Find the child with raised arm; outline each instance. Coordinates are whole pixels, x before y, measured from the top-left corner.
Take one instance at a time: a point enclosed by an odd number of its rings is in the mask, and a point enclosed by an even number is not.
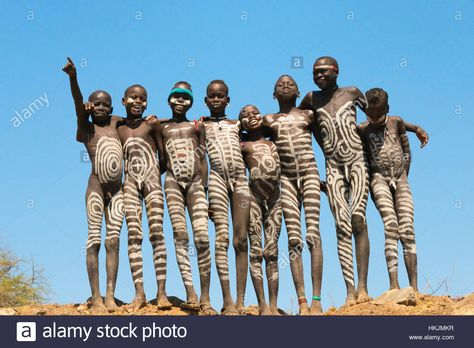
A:
[[[216,230],[215,249],[215,258],[223,296],[223,302],[222,315],[238,315],[244,309],[244,299],[248,268],[248,246],[249,208],[249,189],[245,166],[240,146],[240,138],[241,126],[239,120],[229,120],[225,114],[225,110],[230,100],[226,83],[221,80],[212,80],[207,87],[205,102],[210,111],[210,116],[201,118],[205,131],[205,142],[210,164],[209,185],[208,193],[209,199],[209,211],[212,215]],[[237,281],[237,304],[233,301],[230,290],[228,262],[229,232],[229,223],[228,219],[229,201],[232,215],[233,233],[233,244],[236,255]]]
[[[252,105],[247,105],[240,110],[239,120],[247,134],[247,139],[242,144],[242,151],[246,165],[250,174],[250,226],[249,230],[250,250],[250,272],[258,301],[259,315],[280,315],[277,306],[277,301],[279,281],[278,262],[278,241],[281,229],[282,215],[282,209],[280,191],[280,161],[277,149],[274,143],[263,138],[262,117],[258,109]],[[262,262],[265,258],[270,307],[265,300],[263,283]],[[262,251],[262,226],[264,231],[264,248]]]
[[[171,305],[167,298],[165,287],[166,281],[166,267],[167,255],[162,223],[164,204],[160,173],[160,163],[157,159],[157,151],[161,161],[163,154],[160,123],[155,117],[146,121],[142,116],[147,107],[147,93],[144,87],[140,85],[132,85],[126,89],[122,101],[128,117],[118,126],[118,133],[122,142],[125,165],[125,176],[123,185],[125,216],[128,228],[128,255],[136,294],[132,304],[133,309],[137,310],[147,304],[143,284],[142,237],[142,209],[144,200],[149,226],[149,239],[152,245],[154,265],[158,289],[156,298],[158,309],[170,309]]]
[[[409,143],[405,128],[405,123],[401,117],[395,116],[386,116],[389,110],[388,95],[383,89],[373,88],[365,93],[368,103],[366,111],[368,121],[359,126],[368,159],[371,194],[373,200],[384,222],[385,236],[385,254],[389,276],[390,290],[399,289],[398,276],[398,240],[402,243],[405,265],[407,270],[410,286],[417,292],[417,260],[414,230],[414,212],[412,195],[407,179],[410,167],[411,157]],[[420,127],[414,126],[418,129],[417,134],[426,134],[419,139],[424,147],[428,140],[426,133]]]
[[[122,165],[122,148],[116,127],[121,118],[111,115],[113,109],[111,97],[108,93],[102,90],[95,91],[90,95],[86,104],[83,103],[83,98],[78,84],[76,67],[70,57],[62,70],[69,76],[71,90],[75,106],[77,118],[77,132],[76,139],[85,144],[92,166],[92,171],[89,178],[86,194],[86,203],[88,226],[88,236],[86,248],[86,263],[92,295],[92,313],[103,313],[115,311],[117,307],[114,297],[119,260],[119,237],[123,220]],[[98,255],[101,244],[101,228],[104,215],[106,224],[106,236],[105,240],[107,284],[105,304],[100,293],[98,263]]]
[[[207,185],[208,167],[205,155],[204,125],[200,122],[188,120],[186,114],[193,104],[193,93],[189,83],[180,80],[173,87],[167,100],[172,112],[172,119],[162,122],[162,137],[164,153],[167,165],[166,177],[164,187],[168,209],[172,223],[177,260],[186,291],[187,300],[181,307],[199,312],[204,315],[214,315],[218,313],[210,305],[209,290],[210,283],[211,261],[210,248],[208,234],[208,209],[204,185]],[[197,251],[200,278],[201,292],[199,301],[193,286],[189,253],[189,239],[185,214],[186,207],[191,220],[194,238],[194,245]]]

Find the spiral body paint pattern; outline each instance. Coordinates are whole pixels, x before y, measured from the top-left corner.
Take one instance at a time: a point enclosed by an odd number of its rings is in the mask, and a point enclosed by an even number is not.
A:
[[[365,98],[360,101],[349,101],[341,106],[335,113],[331,114],[322,108],[317,109],[319,126],[323,143],[323,148],[326,160],[326,177],[329,203],[336,222],[337,241],[339,258],[344,279],[347,284],[354,285],[353,255],[352,248],[352,221],[354,216],[358,216],[365,224],[366,218],[366,209],[369,189],[368,172],[364,156],[362,141],[357,133],[355,104],[360,103],[367,106]]]
[[[121,142],[117,139],[104,136],[100,138],[97,144],[97,148],[94,162],[95,172],[101,184],[116,181],[121,179],[122,171],[122,164],[123,158]]]

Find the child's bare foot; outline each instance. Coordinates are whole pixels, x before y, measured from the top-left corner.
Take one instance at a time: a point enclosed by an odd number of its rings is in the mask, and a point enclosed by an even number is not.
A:
[[[133,311],[137,311],[142,308],[146,306],[147,302],[146,303],[146,298],[144,294],[137,294],[133,301],[129,305]]]
[[[201,302],[200,304],[200,308],[199,315],[206,316],[211,316],[218,315],[217,311],[211,306],[210,302]]]
[[[367,302],[372,300],[372,299],[368,294],[368,293],[367,289],[359,289],[358,292],[358,294],[356,302],[358,303],[362,303]]]
[[[110,297],[106,296],[105,301],[105,306],[109,312],[115,312],[118,308],[118,307],[113,296]]]
[[[346,302],[345,303],[342,307],[343,308],[355,305],[357,303],[356,300],[356,296],[355,294],[349,293],[346,298]]]
[[[157,304],[158,311],[159,310],[168,310],[172,308],[172,304],[171,303],[168,299],[166,294],[161,294],[163,295],[157,294],[157,300],[156,298]]]
[[[259,306],[259,315],[263,316],[272,315],[272,314],[268,305],[266,304]]]
[[[313,298],[310,309],[310,314],[313,315],[318,315],[322,314],[322,308],[320,300],[314,300]]]
[[[225,316],[229,315],[233,316],[234,315],[240,315],[240,313],[237,308],[234,304],[230,304],[228,305],[224,305],[224,306],[221,311],[221,315],[225,315]]]
[[[109,312],[104,304],[102,297],[98,297],[96,298],[92,298],[91,300],[92,304],[91,305],[91,313],[94,314],[106,314]]]
[[[299,307],[299,315],[303,315],[302,316],[306,315],[310,315],[309,308],[308,310],[307,302],[305,297],[302,297],[298,299]]]
[[[271,315],[277,316],[281,316],[282,315],[278,310],[278,308],[274,307],[270,307],[270,311]]]

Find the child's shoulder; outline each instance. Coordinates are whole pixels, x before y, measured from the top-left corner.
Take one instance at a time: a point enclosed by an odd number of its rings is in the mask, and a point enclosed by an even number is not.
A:
[[[391,123],[398,126],[400,125],[404,125],[404,120],[399,116],[387,116],[389,123]]]

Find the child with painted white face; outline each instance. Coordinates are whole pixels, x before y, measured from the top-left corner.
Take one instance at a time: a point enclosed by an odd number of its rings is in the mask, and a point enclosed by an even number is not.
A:
[[[193,93],[189,84],[183,80],[174,85],[168,98],[168,103],[172,112],[172,119],[162,122],[162,137],[164,153],[166,160],[166,176],[164,188],[169,212],[173,228],[174,240],[177,260],[186,291],[187,301],[181,304],[182,308],[197,311],[204,315],[214,315],[218,313],[211,307],[209,295],[211,260],[208,232],[208,208],[204,186],[207,182],[207,172],[208,168],[205,153],[204,126],[201,122],[187,120],[186,114],[193,104]],[[191,219],[194,238],[194,245],[197,251],[201,289],[200,300],[198,298],[193,285],[189,255],[189,239],[185,211],[187,207]]]
[[[277,306],[277,300],[279,280],[278,263],[278,241],[281,229],[282,213],[280,190],[280,161],[277,149],[274,143],[263,138],[262,116],[257,108],[252,105],[247,105],[241,109],[239,117],[243,130],[247,132],[246,141],[242,142],[242,152],[245,163],[250,173],[250,226],[249,230],[250,248],[250,272],[258,301],[259,315],[280,315]],[[265,299],[263,283],[262,262],[265,258],[270,305],[268,306]],[[264,248],[262,251],[262,227],[264,231]]]
[[[161,135],[161,124],[155,117],[148,120],[142,119],[143,113],[147,107],[147,91],[140,85],[134,85],[127,88],[122,99],[122,104],[126,107],[127,119],[117,128],[122,143],[125,162],[124,197],[125,215],[128,228],[128,250],[130,265],[136,293],[132,306],[135,311],[146,305],[146,299],[143,284],[142,255],[142,208],[144,200],[146,208],[150,233],[149,238],[153,248],[153,257],[158,288],[157,295],[157,309],[169,309],[171,305],[167,298],[165,289],[166,279],[166,249],[162,225],[164,204],[160,173],[160,163],[164,162]],[[160,160],[157,159],[157,150]]]

